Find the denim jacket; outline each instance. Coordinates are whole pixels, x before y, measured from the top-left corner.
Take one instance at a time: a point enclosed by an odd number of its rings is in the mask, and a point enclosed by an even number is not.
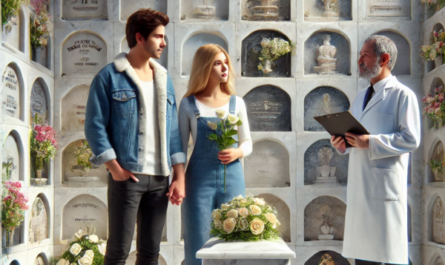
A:
[[[153,60],[149,60],[154,72],[154,82],[156,89],[156,99],[158,113],[147,113],[144,102],[143,94],[139,92],[142,87],[141,82],[135,71],[130,64],[126,57],[126,53],[121,53],[115,58],[114,62],[104,67],[93,79],[90,89],[87,103],[85,123],[85,135],[93,153],[91,160],[93,164],[99,165],[114,159],[125,169],[134,172],[141,172],[146,160],[145,144],[146,138],[145,127],[146,115],[158,115],[159,128],[160,132],[161,161],[162,175],[166,176],[170,175],[172,165],[186,162],[186,156],[182,149],[182,143],[178,126],[176,101],[172,81],[165,68]]]

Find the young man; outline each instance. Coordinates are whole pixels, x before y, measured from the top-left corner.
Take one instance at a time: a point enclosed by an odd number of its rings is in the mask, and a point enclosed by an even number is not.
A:
[[[392,40],[384,36],[374,35],[366,40],[360,52],[359,67],[361,77],[370,79],[370,87],[358,93],[351,108],[352,115],[369,131],[371,135],[357,135],[350,133],[346,133],[346,140],[353,148],[346,148],[344,140],[340,137],[331,137],[331,143],[339,153],[350,153],[349,162],[347,197],[347,206],[343,250],[343,256],[356,259],[356,265],[389,263],[396,264],[408,264],[407,211],[407,173],[409,161],[409,153],[415,150],[420,144],[420,119],[419,108],[416,96],[410,89],[399,82],[391,73],[397,59],[397,48]]]
[[[85,124],[85,135],[93,152],[92,163],[99,165],[105,163],[110,173],[108,181],[109,236],[104,264],[125,264],[129,253],[137,220],[137,264],[157,264],[163,227],[169,198],[172,203],[179,205],[185,195],[183,163],[187,160],[182,150],[182,144],[178,126],[177,113],[173,84],[165,69],[152,59],[159,59],[166,44],[164,39],[166,26],[170,20],[165,14],[149,9],[142,9],[129,16],[126,27],[126,36],[130,50],[129,54],[123,53],[119,54],[112,63],[103,68],[96,76],[91,85],[87,106]],[[168,180],[172,167],[174,174],[170,188]]]

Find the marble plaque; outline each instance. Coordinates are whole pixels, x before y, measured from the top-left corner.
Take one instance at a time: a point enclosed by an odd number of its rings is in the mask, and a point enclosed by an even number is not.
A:
[[[20,181],[19,175],[20,171],[19,166],[20,168],[20,158],[18,146],[17,142],[14,136],[9,135],[6,139],[3,145],[2,156],[2,181],[4,182],[9,180],[12,181]]]
[[[168,39],[169,38],[165,37],[165,41],[167,44],[168,45],[164,48],[160,59],[155,59],[156,62],[160,63],[163,67],[167,69],[168,67],[168,51],[169,47],[168,43]],[[126,38],[123,38],[121,42],[121,52],[126,52],[127,54],[130,50],[128,43]]]
[[[313,90],[305,96],[304,105],[304,131],[326,131],[313,117],[328,114],[341,112],[349,110],[350,105],[349,101],[347,97],[344,93],[339,90],[332,87],[325,86],[323,87],[319,87]]]
[[[438,142],[437,142],[433,150],[433,152],[430,159],[433,159],[437,161],[445,161],[445,155],[443,143],[440,141]],[[432,171],[430,166],[429,165],[429,169],[432,173],[432,181],[437,182],[445,182],[444,175],[445,175],[444,172],[434,172]]]
[[[19,11],[19,14],[10,18],[10,19],[3,27],[2,35],[3,37],[2,41],[7,43],[10,46],[18,50],[21,50],[21,40],[22,36],[21,27],[22,20],[21,17],[21,11]]]
[[[62,132],[77,132],[84,131],[84,127],[86,106],[87,101],[90,87],[87,85],[81,85],[73,88],[62,100],[61,108],[62,116]]]
[[[98,36],[92,33],[80,32],[69,37],[64,43],[62,47],[62,73],[65,75],[73,75],[92,74],[94,75],[107,64],[107,47],[104,41]]]
[[[271,39],[276,38],[280,38],[289,41],[289,39],[284,35],[276,31],[270,30],[262,30],[254,32],[245,38],[242,42],[242,52],[241,56],[242,72],[242,76],[251,77],[263,77],[264,75],[262,71],[257,69],[260,62],[259,58],[262,49],[261,42],[263,38],[267,38]],[[291,77],[291,53],[287,53],[276,60],[272,62],[275,64],[271,67],[273,71],[267,74],[267,77]]]
[[[95,19],[104,20],[108,20],[107,9],[107,0],[63,0],[62,13],[62,19],[69,20]]]
[[[283,201],[279,198],[271,194],[260,194],[254,197],[260,198],[263,198],[267,204],[271,206],[276,208],[277,212],[277,217],[281,225],[278,229],[281,234],[282,239],[286,242],[291,242],[291,236],[290,211],[288,205]]]
[[[253,150],[252,154],[244,158],[245,176],[246,188],[261,188],[284,187],[290,187],[289,162],[289,154],[286,148],[279,143],[268,140],[263,141],[257,142],[253,145]]]
[[[278,1],[274,0],[270,1],[258,0],[241,0],[241,10],[242,20],[259,21],[290,21],[291,5],[290,0],[280,0]]]
[[[92,166],[89,170],[82,165],[78,165],[77,158],[75,153],[84,140],[77,140],[66,147],[62,155],[62,165],[64,176],[64,183],[69,181],[69,184],[74,184],[73,181],[74,179],[77,184],[82,185],[76,182],[91,182],[89,181],[106,183],[107,177],[107,172],[105,164],[99,166],[92,164]],[[81,181],[83,177],[84,181]]]
[[[326,6],[324,1],[304,0],[304,19],[308,21],[312,21],[323,22],[333,21],[352,20],[352,14],[351,10],[352,6],[351,0],[329,1],[332,3],[327,3],[328,5],[330,4],[332,10],[326,10]]]
[[[20,119],[20,86],[17,73],[11,66],[7,66],[3,74],[2,79],[2,111],[3,115],[10,116],[17,119]]]
[[[336,66],[335,70],[336,74],[345,75],[351,75],[350,66],[350,55],[351,51],[349,41],[341,34],[335,32],[327,31],[321,31],[313,34],[305,41],[304,46],[304,70],[305,74],[317,73],[314,70],[314,66],[319,66],[317,61],[318,57],[318,47],[323,45],[324,37],[326,34],[330,36],[330,45],[335,47],[337,51],[335,56],[336,62],[335,66]],[[331,73],[330,75],[336,75]]]
[[[386,18],[390,19],[391,18],[398,18],[411,19],[411,0],[366,0],[366,19]]]
[[[265,85],[253,89],[243,97],[245,102],[247,111],[250,128],[251,131],[291,131],[291,101],[287,92],[277,87],[270,85]]]
[[[29,242],[32,243],[41,241],[48,238],[48,233],[47,226],[48,228],[47,217],[48,217],[47,210],[43,202],[40,197],[37,197],[34,202],[32,206],[31,213],[31,218],[29,230]]]
[[[445,244],[445,235],[444,206],[442,201],[440,197],[438,197],[435,201],[433,206],[432,213],[432,227],[433,241],[440,244]]]
[[[65,205],[63,211],[63,218],[62,233],[63,239],[71,239],[79,229],[87,227],[96,229],[96,235],[101,239],[107,240],[108,212],[105,204],[94,196],[83,194],[74,198]]]
[[[444,263],[441,257],[440,256],[438,257],[437,258],[434,262],[433,265],[443,265]]]
[[[330,206],[330,210],[327,216],[327,224],[333,228],[332,234],[334,235],[334,240],[343,240],[345,217],[346,208],[346,204],[340,200],[334,197],[330,196],[323,196],[315,199],[308,204],[305,209],[304,214],[304,237],[305,241],[319,240],[320,231],[320,227],[324,221],[322,214],[326,214],[322,211],[326,206]]]
[[[128,17],[130,17],[133,13],[142,8],[150,8],[161,12],[165,14],[167,14],[167,1],[157,0],[133,0],[131,1],[120,1],[120,19],[123,21],[127,21]]]
[[[34,263],[34,265],[46,265],[46,263],[43,257],[39,255],[35,260]]]
[[[182,55],[181,76],[189,76],[191,71],[193,59],[196,52],[200,46],[207,44],[216,44],[228,51],[228,45],[224,39],[216,35],[209,33],[199,33],[191,37],[184,43],[182,51]]]
[[[47,95],[46,95],[44,87],[42,85],[40,80],[37,80],[33,85],[31,93],[31,116],[30,121],[32,125],[33,121],[33,117],[37,114],[40,119],[44,122],[48,122],[48,112]]]
[[[319,153],[320,149],[327,147],[332,148],[329,139],[323,139],[325,140],[320,140],[311,145],[306,151],[304,155],[304,171],[305,185],[308,185],[316,183],[317,177],[319,171],[318,169],[322,166],[322,162],[320,160]],[[340,155],[333,149],[333,155],[329,161],[329,165],[331,168],[335,168],[335,176],[339,183],[346,183],[348,177],[347,175],[348,171],[349,155]],[[321,185],[318,182],[317,185]]]
[[[391,31],[381,31],[375,34],[382,35],[387,37],[391,39],[395,43],[398,53],[397,59],[393,69],[391,72],[392,74],[397,76],[402,75],[411,75],[411,51],[410,53],[411,48],[409,42],[401,35],[395,32]]]
[[[332,251],[320,251],[314,255],[303,264],[306,265],[321,265],[326,264],[345,265],[350,265],[349,261],[340,254],[336,252]],[[329,257],[331,258],[333,262],[326,261],[330,258]]]
[[[181,0],[181,20],[193,21],[214,20],[228,20],[229,12],[229,1],[211,0]]]
[[[130,253],[128,258],[127,259],[125,264],[128,265],[135,265],[136,263],[136,256],[137,252],[135,251],[134,251]],[[165,260],[161,254],[159,254],[158,259],[158,265],[167,265],[166,261]]]

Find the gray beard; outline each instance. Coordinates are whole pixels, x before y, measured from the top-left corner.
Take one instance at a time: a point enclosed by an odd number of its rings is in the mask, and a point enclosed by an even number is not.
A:
[[[374,66],[370,69],[365,67],[363,64],[359,66],[360,68],[366,70],[363,72],[359,72],[359,76],[363,78],[365,78],[369,80],[379,75],[382,69],[379,64],[379,60],[377,60]]]

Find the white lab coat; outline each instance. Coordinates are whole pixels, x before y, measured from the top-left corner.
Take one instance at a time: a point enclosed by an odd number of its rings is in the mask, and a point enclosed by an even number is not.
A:
[[[342,256],[349,258],[388,263],[408,264],[407,209],[407,171],[409,160],[409,153],[419,146],[421,129],[419,108],[416,96],[410,89],[402,84],[394,76],[389,79],[384,88],[376,92],[364,110],[362,110],[367,88],[359,92],[351,108],[351,113],[370,132],[369,149],[348,148],[349,160],[347,195],[347,204],[343,250]]]

